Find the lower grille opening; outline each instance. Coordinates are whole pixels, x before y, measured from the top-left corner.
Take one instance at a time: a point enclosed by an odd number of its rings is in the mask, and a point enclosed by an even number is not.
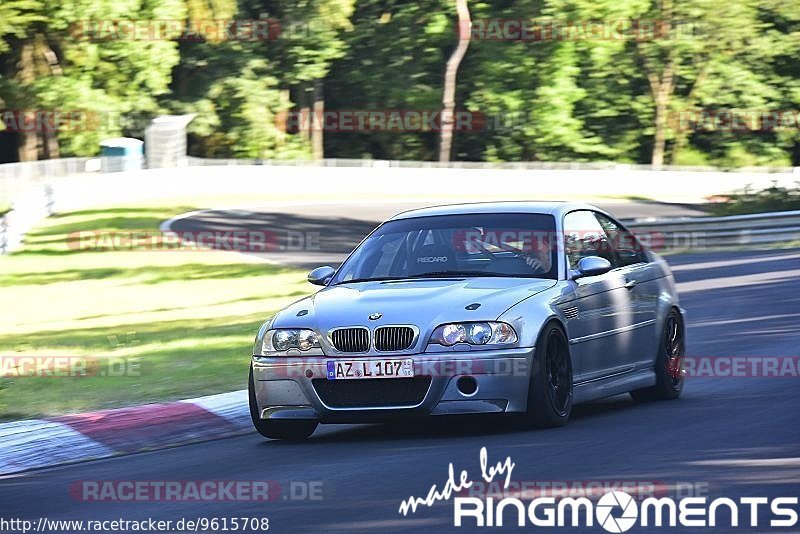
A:
[[[333,408],[365,408],[389,406],[412,406],[421,403],[427,392],[431,382],[431,376],[420,376],[411,378],[398,378],[346,380],[313,379],[312,383],[315,390],[324,404]]]

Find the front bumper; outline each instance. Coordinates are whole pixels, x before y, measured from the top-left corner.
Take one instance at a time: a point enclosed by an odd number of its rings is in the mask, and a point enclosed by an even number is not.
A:
[[[499,350],[404,355],[335,357],[326,356],[273,358],[253,357],[253,372],[256,402],[262,419],[309,419],[324,422],[360,422],[379,421],[405,416],[411,416],[522,412],[526,410],[531,365],[533,361],[533,348],[524,347]],[[330,360],[380,360],[409,358],[414,362],[414,379],[387,378],[362,380],[326,380],[326,362]],[[474,378],[477,388],[471,395],[459,390],[458,379],[465,376]]]

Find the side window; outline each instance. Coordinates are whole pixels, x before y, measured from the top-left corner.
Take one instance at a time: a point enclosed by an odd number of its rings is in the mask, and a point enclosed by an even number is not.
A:
[[[564,221],[564,230],[565,248],[570,267],[575,268],[581,258],[589,256],[599,256],[608,260],[614,269],[621,265],[614,249],[611,245],[609,236],[592,211],[575,211],[566,215]]]
[[[631,265],[647,261],[642,246],[632,233],[611,219],[600,213],[595,213],[596,217],[608,236],[612,246],[616,251],[621,266]]]

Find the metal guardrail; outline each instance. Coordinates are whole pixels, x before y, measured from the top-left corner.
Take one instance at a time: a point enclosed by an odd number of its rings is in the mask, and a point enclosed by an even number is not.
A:
[[[411,168],[497,169],[550,170],[611,170],[656,171],[651,165],[610,162],[557,162],[539,161],[505,162],[453,161],[445,163],[434,161],[355,159],[289,160],[257,159],[222,159],[187,157],[188,166],[223,166],[246,165],[331,167],[365,167],[384,168],[388,167]],[[743,167],[732,169],[724,169],[708,166],[679,166],[665,165],[656,170],[661,171],[710,172],[789,174],[800,174],[800,167]]]
[[[800,245],[800,210],[794,211],[777,212],[719,217],[703,217],[642,220],[629,221],[627,225],[635,234],[644,236],[650,241],[652,246],[669,250],[718,248],[736,246],[791,244]]]

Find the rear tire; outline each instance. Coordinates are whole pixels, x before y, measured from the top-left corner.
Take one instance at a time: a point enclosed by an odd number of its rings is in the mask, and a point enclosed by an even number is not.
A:
[[[267,438],[296,441],[303,440],[312,435],[318,425],[318,421],[296,421],[284,420],[274,421],[261,419],[256,399],[252,366],[251,365],[249,376],[248,385],[249,407],[250,414],[253,425],[258,433]]]
[[[685,355],[685,338],[684,327],[682,318],[677,310],[672,309],[666,317],[659,344],[658,354],[655,361],[656,385],[651,387],[632,391],[630,393],[634,400],[642,402],[677,399],[681,394],[684,382],[683,359]]]
[[[572,368],[567,337],[560,325],[554,321],[547,324],[540,334],[536,346],[529,387],[526,420],[527,425],[539,428],[561,427],[567,423],[572,409],[573,391]]]

